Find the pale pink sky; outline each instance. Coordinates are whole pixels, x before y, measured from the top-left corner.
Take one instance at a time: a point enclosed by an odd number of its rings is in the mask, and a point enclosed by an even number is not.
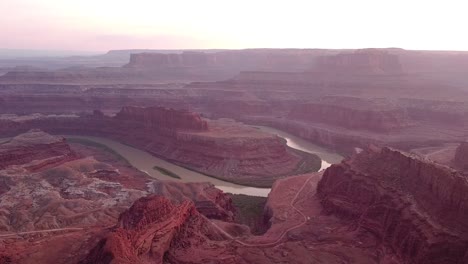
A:
[[[162,49],[197,48],[337,48],[398,47],[410,49],[468,50],[468,38],[466,34],[468,4],[464,1],[452,0],[395,0],[391,1],[373,0],[277,0],[163,0],[0,0],[0,48],[31,49],[90,50],[102,51],[112,49],[149,48]]]

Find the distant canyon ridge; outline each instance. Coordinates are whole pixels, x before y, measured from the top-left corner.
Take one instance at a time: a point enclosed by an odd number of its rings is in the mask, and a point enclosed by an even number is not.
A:
[[[35,68],[22,68],[12,69],[0,77],[0,112],[20,115],[33,113],[56,114],[90,113],[95,109],[111,115],[126,106],[161,106],[192,111],[213,119],[220,118],[229,118],[251,124],[272,126],[344,153],[350,153],[371,143],[388,145],[408,150],[429,145],[434,146],[449,142],[462,142],[467,139],[468,109],[468,96],[466,75],[468,70],[468,53],[443,51],[411,51],[400,49],[329,50],[320,49],[252,49],[248,50],[166,51],[112,51],[103,56],[86,57],[88,61],[107,61],[109,57],[121,59],[122,67],[70,67],[58,70],[42,70]],[[71,63],[78,58],[69,58]]]

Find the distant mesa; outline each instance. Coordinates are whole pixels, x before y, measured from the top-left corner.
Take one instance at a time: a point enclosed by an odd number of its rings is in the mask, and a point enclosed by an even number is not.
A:
[[[371,49],[363,49],[361,50],[357,50],[351,53],[342,53],[330,56],[323,56],[318,58],[314,69],[315,71],[326,72],[344,73],[363,74],[397,74],[402,73],[402,67],[398,55],[390,54],[387,50]]]
[[[212,66],[216,64],[216,60],[214,60],[215,57],[208,54],[204,52],[185,52],[181,53],[175,53],[171,54],[159,53],[143,53],[131,54],[130,58],[130,62],[123,67],[143,67],[147,68],[168,67],[201,67]]]

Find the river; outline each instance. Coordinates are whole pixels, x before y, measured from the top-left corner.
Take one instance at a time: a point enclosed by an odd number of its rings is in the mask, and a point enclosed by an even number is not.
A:
[[[187,182],[210,182],[223,191],[236,194],[241,194],[266,197],[270,191],[270,188],[262,188],[250,187],[236,184],[217,179],[185,168],[156,157],[147,152],[106,138],[86,136],[65,136],[68,138],[79,138],[94,141],[103,144],[112,149],[128,160],[131,165],[147,174],[151,177],[162,180],[173,180]],[[342,160],[341,156],[317,145],[280,130],[262,126],[254,126],[263,131],[275,134],[287,140],[287,145],[293,148],[318,155],[322,160],[321,171],[334,163],[338,163]],[[157,170],[153,169],[154,166],[158,166],[173,172],[181,177],[181,179],[175,179],[163,174]]]
[[[213,184],[218,188],[226,192],[237,194],[241,194],[266,197],[271,189],[269,188],[262,188],[250,187],[236,184],[217,179],[185,168],[156,157],[145,151],[105,138],[100,137],[82,136],[67,135],[66,138],[87,139],[107,146],[115,151],[128,160],[131,165],[147,174],[151,177],[161,180],[173,180],[187,182],[209,182]],[[280,130],[262,126],[254,126],[263,131],[275,134],[287,140],[287,145],[293,148],[318,155],[322,160],[321,171],[332,164],[340,162],[342,158],[341,156],[317,145]],[[153,169],[154,166],[159,166],[173,172],[181,177],[181,179],[176,179],[163,174],[157,170]],[[0,142],[9,140],[3,137]]]
[[[323,170],[327,168],[332,164],[339,163],[343,160],[342,156],[330,150],[312,143],[311,142],[283,131],[269,127],[263,126],[253,126],[265,132],[275,134],[283,138],[287,141],[287,145],[292,148],[300,150],[306,152],[315,154],[320,157],[322,161],[320,170]]]

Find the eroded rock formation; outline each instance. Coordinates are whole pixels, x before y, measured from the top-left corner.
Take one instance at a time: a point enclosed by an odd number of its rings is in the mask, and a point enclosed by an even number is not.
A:
[[[192,201],[201,213],[208,217],[232,222],[235,210],[229,197],[209,183],[188,183],[157,181],[136,170],[123,161],[106,163],[99,160],[115,159],[114,156],[106,156],[97,149],[74,144],[73,150],[64,138],[50,135],[38,130],[31,130],[0,145],[0,154],[2,158],[0,170],[0,207],[0,231],[25,231],[82,226],[105,225],[113,222],[119,214],[140,197],[150,194],[162,195],[175,202]]]
[[[211,241],[223,240],[224,236],[211,226],[206,218],[199,214],[192,202],[185,201],[178,205],[173,204],[165,198],[160,196],[149,196],[136,201],[131,208],[120,216],[119,221],[114,230],[94,248],[82,263],[144,263],[148,262],[157,263],[169,262],[176,263],[184,263],[183,260],[195,263],[202,260],[203,251],[209,249]]]
[[[468,239],[467,235],[468,227],[468,184],[467,177],[447,167],[433,163],[393,149],[371,147],[371,148],[326,170],[317,190],[326,211],[355,222],[356,226],[372,232],[385,244],[392,248],[400,257],[409,263],[466,263],[468,259]]]

